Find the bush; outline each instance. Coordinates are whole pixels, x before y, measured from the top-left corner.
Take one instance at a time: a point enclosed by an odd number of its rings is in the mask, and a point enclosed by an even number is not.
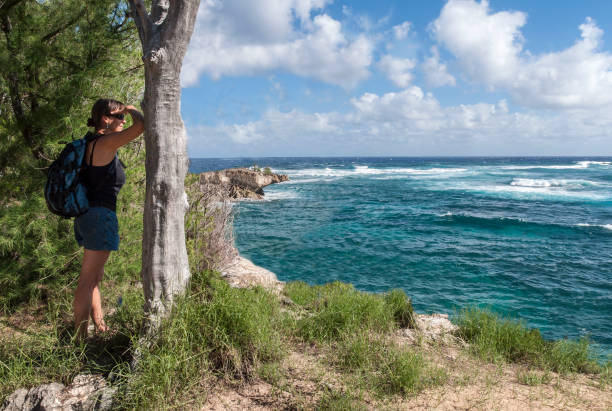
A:
[[[351,334],[366,330],[383,331],[390,330],[394,325],[394,314],[381,296],[358,291],[350,284],[335,282],[320,286],[311,287],[302,282],[293,282],[285,285],[285,292],[293,301],[310,311],[308,315],[298,321],[297,325],[299,335],[306,340],[328,341],[335,340],[346,334]]]
[[[506,361],[520,363],[557,372],[592,372],[600,369],[594,359],[590,344],[587,338],[582,338],[578,340],[565,340],[551,341],[545,340],[537,329],[529,329],[522,322],[508,319],[501,319],[490,311],[473,308],[468,308],[461,312],[457,319],[460,337],[471,343],[471,350],[484,360],[495,361]]]
[[[393,314],[393,317],[397,325],[401,328],[417,328],[417,326],[413,308],[409,298],[407,296],[403,290],[395,289],[385,295],[385,302],[389,307]]]
[[[198,175],[192,174],[187,176],[185,185],[189,200],[189,208],[185,217],[186,244],[190,259],[191,269],[195,271],[204,271],[221,269],[237,255],[233,238],[233,212],[232,205],[228,200],[228,188],[222,185],[212,184],[200,184]]]

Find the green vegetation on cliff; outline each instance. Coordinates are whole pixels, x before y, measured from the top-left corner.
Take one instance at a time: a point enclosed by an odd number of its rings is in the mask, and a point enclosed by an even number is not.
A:
[[[52,2],[15,1],[0,5],[3,35],[0,46],[0,178],[0,350],[0,400],[16,389],[55,381],[67,384],[79,373],[100,373],[119,388],[115,400],[116,408],[135,409],[183,408],[204,401],[203,389],[211,379],[238,385],[262,379],[279,391],[293,393],[293,408],[308,408],[298,398],[308,396],[290,385],[291,373],[299,364],[283,365],[288,358],[309,355],[325,372],[331,374],[336,385],[319,383],[313,390],[316,406],[325,409],[361,408],[372,398],[404,398],[451,381],[453,369],[430,359],[422,345],[403,343],[397,339],[399,329],[417,327],[409,297],[400,289],[378,295],[358,291],[348,284],[337,282],[313,287],[302,282],[288,283],[280,296],[263,288],[232,289],[214,269],[216,260],[225,257],[230,218],[200,192],[196,176],[187,176],[186,187],[191,201],[185,227],[192,274],[189,290],[177,303],[171,317],[163,324],[157,341],[151,346],[140,346],[139,334],[144,310],[140,277],[145,176],[143,143],[140,139],[119,151],[126,168],[127,181],[117,201],[121,243],[119,251],[111,253],[101,288],[109,333],[94,336],[84,343],[75,343],[72,333],[72,299],[82,256],[72,233],[72,222],[48,213],[42,195],[46,168],[61,148],[60,142],[83,136],[90,107],[98,97],[107,96],[128,102],[136,102],[142,90],[138,42],[134,27],[126,22],[126,2],[106,0],[94,4],[69,0]],[[562,373],[599,373],[603,385],[610,381],[610,366],[595,363],[588,340],[547,342],[534,330],[483,311],[467,310],[458,317],[459,337],[470,343],[469,350],[483,360],[497,363],[518,362],[534,369]],[[141,354],[136,368],[130,367],[134,352]],[[523,381],[534,382],[533,374],[524,374]]]

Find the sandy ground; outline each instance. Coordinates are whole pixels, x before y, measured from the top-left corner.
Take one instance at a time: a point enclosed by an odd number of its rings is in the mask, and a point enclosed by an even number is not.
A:
[[[612,387],[602,385],[599,376],[577,375],[562,376],[552,373],[547,374],[543,382],[525,383],[525,375],[544,376],[542,372],[530,371],[522,366],[513,364],[497,365],[483,362],[470,355],[461,344],[447,341],[443,343],[424,343],[418,348],[425,357],[448,372],[449,378],[444,385],[423,391],[415,395],[382,399],[371,396],[366,390],[350,391],[353,385],[333,369],[325,355],[314,348],[305,346],[287,356],[279,366],[281,377],[271,383],[258,379],[242,385],[233,385],[220,380],[209,381],[205,396],[192,403],[192,409],[213,410],[276,410],[325,409],[325,397],[346,393],[355,400],[337,404],[339,409],[396,410],[589,410],[612,410]],[[413,345],[409,339],[402,337],[405,344]]]
[[[609,386],[601,388],[598,377],[580,376],[561,377],[554,374],[549,382],[532,386],[521,383],[517,376],[526,371],[519,366],[506,365],[502,367],[481,363],[466,354],[453,352],[443,360],[450,369],[451,375],[446,385],[423,391],[416,395],[404,398],[380,399],[369,397],[367,393],[361,393],[361,398],[344,404],[344,409],[435,410],[612,410],[612,391]],[[260,379],[236,387],[218,380],[210,386],[205,398],[192,403],[193,409],[212,410],[266,410],[321,409],[324,403],[323,398],[331,392],[347,392],[341,377],[323,365],[325,361],[313,354],[292,352],[282,363],[283,377],[280,381],[271,384]],[[443,349],[435,357],[453,350]]]

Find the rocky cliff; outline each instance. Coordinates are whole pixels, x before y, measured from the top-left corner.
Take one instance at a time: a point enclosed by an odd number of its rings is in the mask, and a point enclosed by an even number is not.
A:
[[[260,199],[264,197],[263,187],[273,184],[288,181],[289,177],[286,175],[270,173],[244,168],[233,168],[224,170],[205,172],[200,174],[200,183],[202,186],[213,185],[222,187],[229,197],[233,199]]]

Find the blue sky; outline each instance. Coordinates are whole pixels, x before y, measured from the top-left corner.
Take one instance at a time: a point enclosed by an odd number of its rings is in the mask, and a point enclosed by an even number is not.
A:
[[[586,155],[612,155],[612,2],[599,0],[565,1],[502,0],[359,1],[301,0],[202,0],[195,28],[181,74],[183,90],[182,113],[189,137],[189,157],[312,156]]]

